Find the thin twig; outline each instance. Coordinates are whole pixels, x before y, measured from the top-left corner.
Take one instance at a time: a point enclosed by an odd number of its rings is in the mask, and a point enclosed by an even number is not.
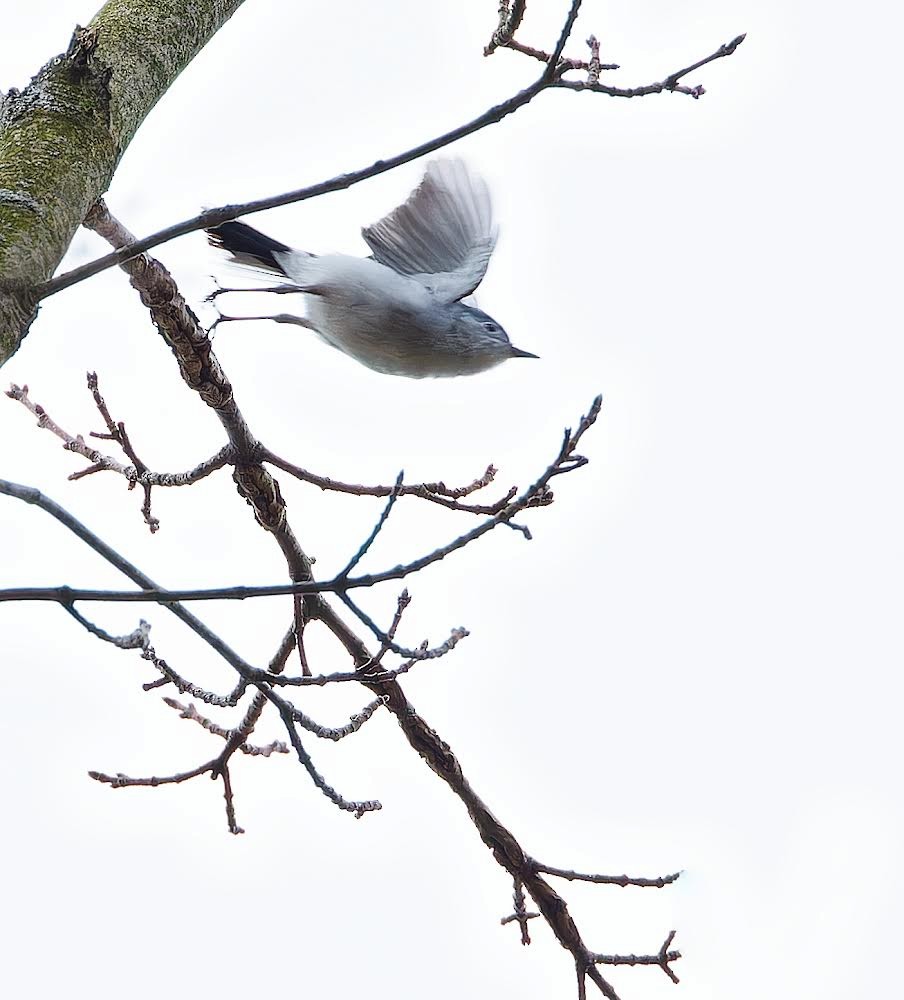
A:
[[[388,500],[375,525],[371,532],[345,567],[337,576],[341,579],[347,579],[350,573],[358,564],[370,548],[384,526],[399,496],[399,492],[404,476],[404,472],[400,471],[397,476],[395,486],[390,493]]]
[[[455,648],[458,642],[470,634],[468,630],[462,627],[455,628],[451,630],[449,639],[439,646],[433,649],[428,649],[425,641],[416,651],[406,648],[395,643],[392,635],[379,628],[370,616],[354,603],[345,593],[340,591],[336,594],[352,612],[372,633],[381,643],[381,649],[383,645],[398,655],[417,660],[433,659],[443,656]]]
[[[604,94],[609,96],[627,98],[641,97],[664,92],[682,93],[697,100],[706,93],[702,85],[690,87],[682,85],[678,82],[689,73],[718,59],[732,55],[745,39],[747,34],[741,34],[708,56],[687,67],[670,74],[659,82],[635,88],[622,88],[586,81],[558,78],[549,85],[553,87]]]
[[[235,731],[224,728],[206,717],[199,714],[194,704],[184,705],[177,700],[169,697],[163,697],[164,703],[178,712],[181,718],[195,722],[207,731],[225,740],[230,739]],[[273,741],[269,744],[257,746],[243,742],[237,748],[246,755],[268,757],[275,753],[284,754],[290,753],[287,746],[283,741]]]
[[[370,812],[382,809],[381,802],[374,800],[356,802],[347,800],[332,788],[318,772],[303,745],[296,729],[291,706],[272,691],[263,691],[267,698],[272,701],[277,708],[283,721],[300,763],[304,766],[316,787],[341,810],[351,812],[358,818]]]
[[[544,51],[522,43],[514,38],[503,47],[548,64],[551,59],[551,54]],[[559,61],[559,72],[562,73],[574,70],[590,71],[591,67],[590,62],[572,58],[562,57]],[[604,71],[614,71],[622,68],[616,63],[600,63],[599,70]]]
[[[397,600],[397,608],[390,626],[386,634],[386,639],[382,642],[379,650],[372,660],[366,666],[367,673],[372,673],[380,664],[383,658],[393,644],[401,619],[411,600],[407,589],[403,589]]]
[[[591,52],[591,57],[587,67],[588,75],[588,82],[592,84],[598,83],[600,72],[602,68],[600,60],[600,44],[595,35],[591,34],[587,40],[587,44]]]
[[[149,641],[150,624],[142,618],[139,625],[133,632],[127,635],[119,636],[112,635],[91,622],[76,610],[73,606],[63,604],[64,609],[81,625],[91,634],[122,649],[147,649]]]
[[[528,925],[528,920],[538,918],[540,913],[527,911],[523,883],[517,876],[514,880],[513,898],[514,908],[513,913],[501,919],[502,925],[512,922],[518,922],[521,930],[521,944],[526,946],[531,944]]]
[[[140,477],[150,471],[137,454],[126,431],[124,421],[114,421],[99,390],[97,372],[88,372],[87,377],[87,386],[107,427],[107,434],[92,433],[92,436],[112,440],[118,443],[132,463],[135,473],[134,479],[130,479],[129,488],[134,488]],[[151,515],[151,484],[142,482],[143,497],[142,514],[152,534],[159,530],[159,520]]]
[[[175,473],[156,473],[145,469],[141,472],[133,465],[125,465],[89,446],[81,435],[71,435],[57,424],[40,404],[36,404],[30,399],[28,385],[20,386],[13,384],[5,394],[27,408],[38,420],[38,426],[49,431],[64,442],[65,450],[78,454],[90,461],[92,465],[69,475],[69,480],[76,480],[99,471],[112,471],[122,476],[131,484],[147,486],[179,487],[193,484],[230,463],[233,450],[229,445],[187,472]],[[111,439],[111,435],[103,437]]]
[[[655,878],[649,878],[631,877],[623,874],[616,876],[597,874],[586,874],[544,865],[535,861],[536,870],[541,873],[573,881],[583,881],[598,884],[610,884],[625,887],[629,886],[661,888],[674,882],[681,876],[681,872],[676,872],[668,875]]]
[[[507,0],[500,0],[498,12],[499,16],[498,24],[490,41],[484,50],[484,55],[488,56],[498,47],[505,46],[510,43],[522,20],[526,9],[526,0],[516,0],[512,3]]]
[[[380,696],[368,704],[360,711],[350,716],[350,722],[344,726],[333,728],[320,725],[296,707],[287,702],[290,707],[293,720],[317,737],[334,741],[338,741],[358,731],[374,714],[381,707],[386,703],[386,696]]]
[[[489,485],[494,480],[497,469],[491,464],[483,475],[464,487],[448,488],[443,482],[369,486],[345,483],[313,473],[289,462],[262,446],[259,455],[260,461],[274,466],[298,479],[326,490],[361,496],[389,497],[396,489],[399,496],[415,496],[454,510],[477,514],[493,515],[503,508],[517,493],[517,487],[511,487],[503,497],[491,504],[486,505],[462,503],[461,499]]]
[[[541,79],[548,83],[555,79],[560,72],[560,60],[565,46],[569,38],[583,0],[572,0],[571,6],[555,47],[547,63]]]
[[[635,966],[640,965],[655,965],[660,967],[675,985],[679,983],[679,978],[670,967],[670,963],[677,961],[682,957],[680,951],[668,949],[677,932],[673,929],[666,938],[658,953],[654,955],[620,955],[594,954],[590,957],[594,963],[614,966],[621,965]]]

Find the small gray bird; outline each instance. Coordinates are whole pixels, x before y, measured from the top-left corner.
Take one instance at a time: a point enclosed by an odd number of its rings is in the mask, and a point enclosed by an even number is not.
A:
[[[229,252],[235,262],[286,277],[289,283],[278,289],[305,292],[307,310],[304,317],[283,314],[270,318],[307,327],[332,346],[377,372],[413,378],[458,376],[482,372],[512,357],[538,357],[513,346],[503,328],[487,314],[462,300],[471,295],[483,279],[496,242],[489,191],[484,181],[470,173],[461,160],[440,160],[429,163],[424,178],[405,203],[378,222],[361,231],[373,255],[365,259],[337,254],[319,256],[290,247],[241,222],[229,222],[207,231],[210,243]]]

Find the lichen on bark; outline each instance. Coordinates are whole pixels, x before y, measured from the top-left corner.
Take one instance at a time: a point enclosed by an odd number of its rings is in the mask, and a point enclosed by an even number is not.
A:
[[[38,312],[34,287],[52,275],[88,210],[106,191],[122,155],[143,120],[185,66],[241,4],[240,0],[110,0],[86,28],[77,28],[67,51],[48,62],[21,92],[11,90],[0,102],[0,364],[4,363],[18,347]]]

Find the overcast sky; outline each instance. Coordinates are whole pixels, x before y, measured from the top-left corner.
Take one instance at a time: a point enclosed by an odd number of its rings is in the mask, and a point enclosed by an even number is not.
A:
[[[887,996],[897,989],[904,866],[901,856],[902,561],[904,557],[900,303],[900,13],[887,4],[704,1],[585,2],[569,53],[594,31],[623,86],[653,82],[748,31],[740,51],[688,77],[708,90],[701,100],[670,94],[629,101],[555,91],[453,148],[490,182],[502,235],[478,299],[521,347],[541,355],[472,378],[416,382],[374,374],[296,328],[258,323],[221,327],[214,344],[253,431],[278,454],[327,476],[365,482],[472,479],[495,462],[500,490],[533,481],[598,391],[606,402],[581,448],[591,465],[555,482],[556,504],[525,516],[535,540],[500,531],[413,580],[402,640],[411,646],[463,624],[473,633],[451,657],[419,667],[403,683],[414,704],[454,749],[474,787],[532,855],[562,868],[653,876],[683,869],[679,884],[663,891],[562,885],[588,946],[600,952],[651,952],[677,927],[679,988],[653,968],[611,972],[623,1000]],[[529,950],[498,919],[510,911],[511,884],[481,843],[462,806],[411,751],[388,712],[341,744],[306,743],[327,780],[349,798],[380,798],[384,810],[357,821],[331,806],[289,758],[236,761],[234,779],[243,838],[227,834],[219,785],[114,791],[89,781],[87,769],[151,776],[188,768],[212,756],[212,740],[139,686],[154,676],[139,656],[98,643],[55,606],[0,604],[3,822],[0,980],[11,997],[221,994],[461,998],[574,996],[572,962],[538,921]],[[163,97],[127,151],[107,198],[112,212],[142,236],[212,205],[277,194],[386,157],[466,120],[532,81],[537,67],[512,52],[481,56],[497,17],[495,0],[321,3],[249,0]],[[171,356],[121,272],[110,271],[48,300],[20,351],[2,370],[73,434],[100,429],[83,374],[96,369],[107,403],[151,468],[188,469],[225,443],[216,418],[181,382]],[[284,565],[223,472],[189,490],[154,493],[161,530],[151,538],[139,515],[140,497],[111,474],[66,482],[81,464],[14,402],[0,398],[1,476],[41,488],[165,586],[283,582]],[[40,511],[0,497],[0,585],[125,586],[124,580]],[[424,169],[414,164],[340,194],[258,215],[254,225],[306,250],[364,253],[359,229],[401,202]],[[32,0],[4,11],[0,87],[21,86],[93,16],[98,0]],[[330,496],[279,476],[296,532],[323,576],[340,567],[371,528],[379,502]],[[376,570],[433,548],[471,526],[468,518],[403,500],[366,564]],[[287,602],[275,599],[199,610],[246,659],[266,662],[287,625]],[[184,674],[224,691],[232,678],[219,660],[163,610],[146,609],[156,650]],[[158,250],[197,310],[216,276],[236,279],[197,233]],[[349,685],[296,699],[323,724],[340,725],[370,697]],[[543,48],[552,44],[568,4],[532,2],[520,37]],[[141,610],[94,606],[89,613],[108,630],[131,631]],[[322,671],[345,665],[334,644],[315,632],[309,653]],[[94,234],[78,233],[64,269],[107,252]],[[363,600],[385,622],[398,592],[390,587]]]

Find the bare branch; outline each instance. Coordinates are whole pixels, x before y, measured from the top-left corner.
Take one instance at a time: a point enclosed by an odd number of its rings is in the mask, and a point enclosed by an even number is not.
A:
[[[199,714],[194,704],[184,705],[175,699],[165,696],[162,700],[170,707],[179,712],[181,718],[195,722],[209,732],[226,740],[230,739],[235,731],[222,727],[206,717]],[[283,741],[274,741],[269,744],[262,746],[255,746],[244,742],[239,745],[238,749],[246,755],[268,757],[275,753],[284,754],[290,753],[287,746]]]
[[[403,589],[397,600],[397,608],[386,636],[377,654],[366,666],[367,672],[371,675],[380,664],[383,658],[393,644],[401,619],[411,600],[407,589]]]
[[[525,946],[530,945],[531,941],[528,926],[528,921],[541,915],[536,912],[527,912],[523,887],[523,882],[517,876],[514,880],[513,900],[514,904],[514,912],[500,920],[502,925],[512,922],[518,922],[521,930],[521,943]]]
[[[588,73],[588,83],[593,84],[598,83],[600,72],[602,68],[600,60],[600,44],[596,36],[591,34],[587,41],[587,44],[591,52],[591,57],[587,67]]]
[[[578,0],[573,3],[561,35],[541,77],[532,84],[472,120],[401,153],[376,161],[370,165],[309,186],[262,199],[209,209],[139,240],[133,240],[118,250],[42,283],[35,288],[37,299],[43,299],[113,266],[120,265],[170,240],[202,229],[213,228],[229,221],[269,209],[299,202],[345,189],[427,155],[503,119],[529,103],[540,93],[549,88],[587,89],[615,97],[635,97],[667,91],[687,93],[696,98],[703,93],[702,88],[683,88],[676,83],[680,76],[715,59],[732,53],[744,36],[723,47],[727,51],[714,54],[669,77],[660,83],[629,89],[562,80],[556,73],[557,67],[560,74],[573,67],[567,62],[560,62],[560,57],[580,5]]]
[[[380,629],[373,620],[344,593],[339,591],[338,596],[349,609],[372,633],[381,643],[381,647],[385,647],[398,655],[408,657],[415,661],[437,658],[445,655],[453,649],[459,641],[470,634],[467,629],[460,627],[452,629],[449,638],[441,645],[433,649],[428,649],[426,640],[417,650],[411,650],[396,644],[392,635]]]
[[[616,876],[597,874],[586,874],[544,865],[535,861],[535,867],[538,872],[569,880],[583,881],[599,884],[610,884],[625,887],[629,886],[662,888],[676,881],[680,877],[681,871],[664,876],[653,878],[632,877],[625,875]]]
[[[112,471],[124,477],[131,486],[139,485],[146,489],[152,486],[174,487],[191,485],[230,463],[232,448],[227,446],[189,471],[180,473],[154,473],[142,466],[141,472],[135,465],[125,465],[89,446],[82,435],[73,436],[63,429],[49,416],[44,407],[30,399],[27,385],[21,387],[14,384],[4,393],[10,398],[22,404],[37,418],[39,427],[48,430],[64,442],[64,449],[80,455],[94,464],[69,475],[69,480],[77,480],[87,475],[102,471]],[[93,434],[93,437],[116,440],[113,434]],[[89,378],[97,379],[95,374],[89,373]]]
[[[488,56],[498,47],[508,45],[520,25],[526,9],[526,0],[516,0],[512,3],[507,0],[500,0],[498,12],[499,16],[498,25],[489,43],[484,50],[484,55]]]
[[[388,699],[384,696],[380,696],[364,707],[361,711],[350,716],[350,722],[344,726],[336,728],[322,726],[315,722],[303,712],[287,702],[291,710],[293,720],[319,738],[338,741],[358,731]]]
[[[484,488],[494,481],[497,469],[491,464],[482,475],[466,486],[450,489],[441,481],[432,483],[384,485],[370,486],[345,483],[313,473],[289,462],[262,446],[259,453],[259,460],[274,466],[300,480],[327,490],[361,496],[387,497],[395,491],[400,496],[411,495],[456,510],[477,514],[493,515],[503,509],[517,493],[517,487],[511,487],[504,496],[492,504],[486,505],[461,503],[460,499]]]
[[[303,596],[296,593],[293,597],[293,625],[294,645],[298,652],[298,656],[303,675],[308,677],[311,673],[306,654],[304,642],[304,632],[307,622],[307,618],[305,612]]]
[[[114,636],[94,624],[78,612],[73,606],[63,604],[64,609],[91,634],[122,649],[146,649],[149,644],[149,638],[150,624],[142,618],[139,625],[132,633],[122,636]]]
[[[106,434],[94,434],[93,436],[110,439],[118,443],[132,463],[136,473],[135,479],[130,481],[129,489],[133,488],[141,475],[148,472],[147,467],[138,456],[128,436],[123,421],[114,422],[98,387],[98,378],[96,372],[89,372],[87,376],[88,387],[92,394],[96,405],[108,429]],[[159,529],[159,520],[151,515],[151,485],[143,482],[142,487],[144,498],[141,512],[152,534]]]
[[[513,38],[503,47],[548,64],[552,58],[550,53],[544,51],[522,43]],[[561,57],[559,61],[559,72],[564,73],[573,70],[581,70],[589,72],[592,67],[591,62],[571,58]],[[616,63],[600,63],[599,70],[604,71],[614,71],[622,68]]]
[[[234,805],[234,800],[230,772],[227,765],[223,764],[219,771],[219,776],[223,779],[224,795],[228,827],[230,832],[236,835],[245,833],[244,829],[238,825]]]
[[[597,964],[634,966],[639,965],[655,965],[660,967],[675,984],[679,984],[679,978],[670,967],[670,963],[677,961],[682,957],[680,951],[668,949],[676,933],[673,929],[665,940],[658,953],[654,955],[617,955],[595,954],[591,956],[593,962]]]
[[[84,600],[112,602],[139,602],[148,601],[172,605],[184,601],[207,600],[243,600],[256,597],[301,594],[313,595],[331,592],[344,595],[347,591],[405,577],[421,570],[469,544],[501,524],[508,524],[519,513],[529,507],[551,502],[549,483],[555,476],[570,472],[586,464],[587,459],[576,452],[577,443],[598,417],[603,397],[597,397],[574,433],[567,429],[559,454],[538,479],[518,498],[476,527],[434,551],[411,562],[381,572],[349,578],[340,576],[328,581],[304,580],[296,583],[255,587],[203,588],[179,590],[168,590],[146,585],[141,591],[115,591],[65,587],[47,588],[11,588],[0,590],[0,601],[19,600],[40,600],[67,603]],[[36,490],[0,480],[0,492],[23,499],[42,507],[52,513],[59,508]],[[80,530],[95,538],[86,528],[69,515],[63,512]]]
[[[697,99],[704,95],[705,89],[700,85],[689,87],[680,84],[679,81],[690,72],[718,59],[730,56],[746,38],[746,34],[742,34],[722,46],[708,56],[689,66],[670,74],[660,82],[633,88],[621,88],[592,82],[559,78],[552,82],[549,86],[579,91],[583,90],[615,97],[629,98],[640,97],[666,92],[681,93]]]
[[[583,0],[573,0],[556,45],[551,54],[541,79],[548,83],[555,79],[560,72],[560,60],[565,46],[569,38]]]
[[[164,679],[175,686],[180,693],[188,694],[207,704],[217,707],[235,707],[244,694],[248,684],[243,678],[232,692],[226,695],[221,695],[207,690],[184,678],[178,673],[162,658],[157,655],[153,646],[147,645],[142,652],[142,658],[151,662],[161,674]],[[145,685],[146,691],[162,685],[157,684]]]
[[[374,800],[355,802],[346,800],[328,784],[315,768],[312,760],[302,744],[294,723],[292,707],[272,691],[264,691],[265,696],[277,707],[299,760],[306,770],[317,788],[341,810],[351,812],[358,818],[370,812],[382,809],[381,802]]]
[[[358,816],[381,807],[377,801],[351,802],[330,787],[315,767],[302,742],[299,727],[334,740],[355,731],[383,704],[393,713],[410,744],[465,805],[480,836],[515,882],[513,919],[521,925],[522,939],[527,944],[527,892],[559,941],[574,959],[580,995],[585,997],[587,977],[611,1000],[618,996],[596,967],[607,959],[588,951],[564,901],[541,875],[628,885],[666,884],[674,875],[657,880],[581,875],[561,869],[543,869],[531,859],[470,786],[449,746],[416,712],[395,679],[414,663],[449,651],[466,632],[456,629],[442,647],[406,650],[394,641],[408,596],[403,593],[388,631],[382,631],[349,599],[347,591],[406,576],[443,558],[501,524],[530,535],[515,519],[522,510],[552,502],[551,479],[585,465],[587,459],[576,452],[578,440],[599,414],[599,398],[574,435],[567,431],[557,457],[533,485],[516,498],[514,490],[492,508],[462,504],[443,489],[423,490],[433,502],[488,515],[475,529],[410,564],[353,579],[349,575],[370,548],[398,497],[407,491],[400,480],[383,494],[389,501],[373,531],[337,579],[322,582],[312,580],[311,563],[292,532],[278,485],[261,463],[268,459],[233,401],[231,387],[195,317],[160,263],[135,254],[183,233],[212,226],[244,214],[338,190],[427,153],[503,118],[549,87],[585,89],[626,97],[669,90],[699,97],[703,88],[686,88],[679,82],[687,73],[734,50],[741,40],[645,89],[619,90],[599,85],[599,47],[591,36],[589,63],[577,62],[562,56],[581,3],[573,0],[560,37],[537,82],[469,124],[369,168],[271,199],[213,210],[138,242],[100,206],[91,221],[119,251],[44,284],[39,291],[45,296],[122,261],[178,361],[184,378],[216,412],[229,437],[229,457],[239,492],[250,504],[259,523],[273,536],[285,556],[292,584],[275,588],[229,588],[229,598],[279,592],[293,595],[294,621],[266,671],[252,668],[184,609],[178,600],[228,596],[222,591],[163,591],[73,519],[35,491],[0,481],[0,491],[43,507],[131,577],[142,592],[123,599],[160,600],[217,650],[239,672],[236,700],[250,684],[258,688],[240,726],[228,731],[192,711],[194,720],[227,742],[222,754],[201,767],[164,778],[134,779],[91,774],[114,785],[176,783],[207,773],[223,780],[228,824],[238,834],[228,762],[233,751],[245,747],[267,701],[275,705],[298,758],[317,787],[340,808]],[[357,679],[378,696],[346,726],[333,730],[319,726],[284,698],[279,687],[330,683]],[[301,631],[309,620],[322,620],[349,653],[356,669],[343,674],[309,676]],[[380,650],[374,656],[322,595],[334,591],[380,639]],[[59,600],[85,627],[109,641],[117,641],[72,610],[73,600],[109,599],[97,591],[45,588],[43,599]],[[523,18],[525,3],[502,2],[495,44],[515,48],[513,34]],[[145,644],[141,653],[181,690],[194,690]],[[302,662],[302,677],[281,676],[294,646]],[[122,425],[107,421],[108,435],[134,454]],[[395,670],[382,670],[382,659],[389,650],[410,658]],[[656,959],[670,976],[670,935]],[[579,67],[587,72],[586,83],[562,79],[564,74]],[[96,461],[82,476],[104,468]],[[158,304],[166,295],[169,309],[161,311]],[[134,457],[136,475],[143,468]]]
[[[367,552],[384,526],[399,496],[399,492],[404,476],[404,472],[400,471],[397,477],[395,486],[390,493],[388,501],[369,536],[362,544],[346,566],[337,576],[341,579],[347,579],[351,571],[361,560]]]
[[[268,667],[269,672],[275,674],[281,674],[295,645],[296,637],[296,631],[294,621],[287,631],[277,651],[272,658]]]
[[[191,770],[166,776],[155,776],[135,778],[119,773],[112,775],[93,770],[88,771],[89,777],[98,782],[110,785],[111,788],[139,787],[156,787],[168,784],[178,784],[192,779],[209,772],[213,769],[214,762],[210,761]]]

